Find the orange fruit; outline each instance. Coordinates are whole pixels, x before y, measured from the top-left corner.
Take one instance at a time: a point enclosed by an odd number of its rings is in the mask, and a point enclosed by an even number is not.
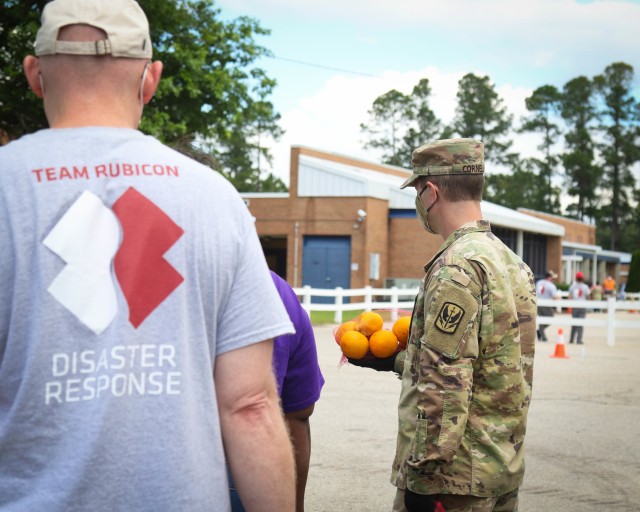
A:
[[[411,316],[404,316],[399,318],[398,318],[392,327],[393,332],[397,338],[399,343],[402,348],[405,348],[408,340],[411,318]]]
[[[355,359],[362,359],[367,353],[369,349],[369,342],[366,336],[359,332],[354,330],[343,333],[340,343],[341,350],[348,358]]]
[[[335,341],[339,344],[342,336],[346,331],[356,330],[356,324],[355,320],[351,320],[343,323],[337,328],[334,334]]]
[[[356,329],[363,334],[368,337],[372,335],[373,333],[382,329],[384,321],[381,315],[377,313],[373,312],[363,312],[357,319],[357,324]]]
[[[395,334],[389,330],[379,330],[372,334],[369,340],[370,349],[373,355],[379,358],[384,358],[392,356],[397,351],[398,345],[398,340]]]

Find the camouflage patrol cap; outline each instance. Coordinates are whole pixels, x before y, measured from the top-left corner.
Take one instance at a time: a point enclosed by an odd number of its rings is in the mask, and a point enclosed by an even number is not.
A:
[[[470,138],[459,138],[457,139],[445,139],[426,144],[413,151],[412,158],[413,174],[401,185],[401,189],[413,185],[420,176],[484,174],[484,158],[483,143]]]

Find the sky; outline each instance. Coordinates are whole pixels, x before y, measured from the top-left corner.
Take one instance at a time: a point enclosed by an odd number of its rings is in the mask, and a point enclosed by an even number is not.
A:
[[[256,66],[265,70],[278,84],[270,99],[280,114],[285,135],[271,146],[275,164],[269,170],[289,184],[289,149],[296,144],[375,162],[380,162],[380,153],[362,148],[365,140],[359,125],[368,121],[368,111],[376,98],[392,89],[408,94],[421,78],[428,78],[432,89],[430,107],[445,124],[453,118],[459,79],[468,73],[489,77],[517,124],[526,112],[524,101],[537,87],[554,84],[558,89],[574,77],[600,75],[609,64],[622,61],[633,66],[636,74],[635,94],[640,100],[640,0],[216,0],[222,19],[250,16],[272,33],[256,37],[257,42],[272,52],[273,56],[257,61]],[[524,156],[534,155],[539,141],[535,135],[514,135],[514,148]]]

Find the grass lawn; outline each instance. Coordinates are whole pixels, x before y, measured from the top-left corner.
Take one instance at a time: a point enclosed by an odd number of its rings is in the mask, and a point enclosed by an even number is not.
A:
[[[318,325],[335,324],[334,320],[335,312],[331,311],[311,311],[311,319],[312,325]],[[357,310],[355,311],[343,312],[343,321],[346,321],[356,317],[365,310]]]
[[[320,325],[335,324],[334,319],[335,312],[331,311],[311,311],[310,319],[311,318],[312,325]],[[345,322],[353,319],[364,311],[364,310],[345,311],[342,316],[343,322]],[[382,315],[385,321],[390,321],[391,316],[389,311],[385,311],[375,310]],[[408,312],[401,312],[401,316],[406,316]]]

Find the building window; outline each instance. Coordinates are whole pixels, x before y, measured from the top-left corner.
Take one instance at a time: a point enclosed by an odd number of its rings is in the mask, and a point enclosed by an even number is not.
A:
[[[535,276],[543,276],[547,269],[547,239],[545,235],[523,232],[523,260],[531,269]],[[500,227],[496,227],[492,226],[492,232],[508,247],[513,251],[517,253],[517,239],[518,235],[516,230]]]
[[[517,231],[501,227],[496,227],[492,226],[491,230],[503,243],[513,251],[517,253]]]
[[[547,270],[547,237],[543,235],[524,232],[523,249],[523,260],[528,264],[535,276],[543,276]]]

